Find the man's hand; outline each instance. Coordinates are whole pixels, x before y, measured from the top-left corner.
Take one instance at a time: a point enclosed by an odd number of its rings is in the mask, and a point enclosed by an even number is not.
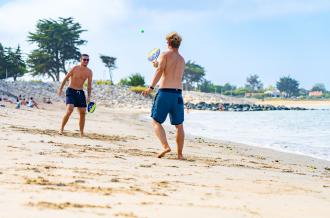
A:
[[[86,102],[89,103],[90,102],[90,98],[89,95],[86,99]]]
[[[152,90],[149,86],[148,88],[143,91],[142,94],[144,96],[145,96],[149,95]]]
[[[156,68],[157,68],[159,64],[160,63],[156,60],[152,62],[153,66]]]
[[[57,96],[62,96],[63,92],[62,93],[62,89],[58,89],[57,94],[59,95]]]

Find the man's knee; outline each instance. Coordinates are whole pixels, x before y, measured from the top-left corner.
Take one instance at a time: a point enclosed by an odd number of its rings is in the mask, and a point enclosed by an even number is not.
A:
[[[85,116],[86,115],[86,111],[84,111],[80,110],[79,112],[80,116]]]
[[[175,126],[178,131],[183,131],[183,124],[178,124],[180,125],[175,125]]]
[[[160,126],[162,124],[160,123],[154,119],[152,121],[152,125],[155,127]]]
[[[74,108],[68,107],[67,110],[67,114],[69,115],[73,112]]]

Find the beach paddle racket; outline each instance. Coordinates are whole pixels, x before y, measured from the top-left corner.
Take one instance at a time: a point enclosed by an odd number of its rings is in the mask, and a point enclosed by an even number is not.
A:
[[[159,56],[160,54],[160,50],[159,48],[155,48],[153,49],[149,52],[147,57],[150,62],[151,62],[155,61]]]
[[[93,113],[95,111],[96,107],[96,103],[92,102],[89,102],[87,106],[87,110],[89,113]]]

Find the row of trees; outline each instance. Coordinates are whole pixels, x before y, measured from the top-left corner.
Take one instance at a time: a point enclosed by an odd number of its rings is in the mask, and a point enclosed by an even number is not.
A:
[[[186,64],[185,72],[183,80],[184,88],[187,90],[197,90],[203,92],[211,92],[220,93],[226,95],[243,96],[247,93],[263,93],[267,91],[275,92],[277,88],[277,90],[287,97],[302,96],[307,96],[309,91],[322,91],[323,93],[327,93],[327,91],[324,84],[320,83],[316,83],[311,90],[307,90],[299,87],[299,82],[289,76],[285,76],[280,78],[276,83],[276,87],[272,86],[264,88],[262,83],[258,75],[254,74],[247,77],[245,86],[241,87],[237,87],[234,85],[227,83],[223,85],[215,85],[210,81],[205,79],[205,71],[203,67],[199,65],[192,61],[188,61]]]
[[[0,42],[0,79],[3,79],[11,77],[15,80],[16,80],[16,78],[21,76],[25,74],[27,71],[26,65],[24,60],[23,59],[21,50],[19,45],[16,49],[9,47],[4,47]]]
[[[28,42],[37,46],[28,56],[26,61],[23,59],[21,50],[19,46],[15,49],[8,47],[9,48],[3,47],[0,43],[0,79],[9,78],[15,78],[22,76],[29,71],[32,76],[45,76],[50,78],[54,81],[59,81],[61,72],[62,73],[66,74],[68,65],[78,62],[80,57],[79,46],[86,44],[86,40],[81,39],[81,34],[87,30],[82,29],[80,24],[74,21],[72,17],[67,18],[59,18],[58,20],[46,19],[38,21],[35,32],[30,32],[28,36]],[[112,70],[116,68],[116,58],[104,55],[100,55],[101,60],[109,70],[110,81],[112,81]]]

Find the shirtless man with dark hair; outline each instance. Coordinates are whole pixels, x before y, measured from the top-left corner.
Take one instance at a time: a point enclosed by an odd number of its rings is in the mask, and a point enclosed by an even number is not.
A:
[[[160,81],[159,89],[155,97],[151,112],[151,116],[153,119],[153,124],[156,135],[160,141],[164,149],[158,156],[160,158],[172,150],[171,149],[167,140],[165,130],[161,124],[165,121],[168,114],[172,125],[175,125],[176,129],[176,139],[178,159],[183,159],[182,153],[184,142],[184,131],[183,127],[184,115],[184,104],[182,94],[182,79],[185,67],[185,59],[180,55],[178,50],[182,40],[178,33],[172,32],[166,36],[168,46],[168,50],[160,55],[159,62],[153,62],[154,65],[157,69],[150,86],[143,92],[143,95],[148,95],[154,88],[159,81]]]
[[[89,55],[85,54],[82,54],[80,60],[80,64],[72,68],[69,73],[66,74],[60,87],[58,91],[58,95],[61,96],[63,93],[63,88],[67,81],[70,79],[69,86],[66,90],[66,113],[63,118],[59,134],[63,134],[64,128],[69,118],[73,111],[74,107],[77,107],[80,115],[79,123],[80,131],[80,136],[83,137],[84,133],[85,117],[87,104],[90,100],[92,87],[92,72],[87,66],[89,62]],[[83,86],[86,80],[88,80],[87,99],[86,99],[84,91]]]

